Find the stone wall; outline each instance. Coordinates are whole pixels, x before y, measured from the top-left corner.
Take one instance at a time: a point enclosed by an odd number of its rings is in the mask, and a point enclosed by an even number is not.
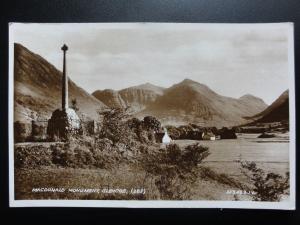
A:
[[[33,142],[48,141],[55,140],[50,138],[52,137],[47,133],[49,128],[48,127],[48,121],[46,120],[44,121],[32,121],[31,123],[27,123],[18,121],[14,122],[14,139],[15,143],[26,142]],[[87,120],[89,121],[84,121],[80,122],[81,124],[81,128],[78,132],[79,135],[85,135],[89,136],[93,135],[97,133],[99,129],[99,124],[95,122],[97,121],[91,120]],[[60,121],[55,121],[58,122]]]
[[[46,141],[47,139],[47,129],[48,123],[44,121],[32,121],[31,126],[32,124],[31,141]]]
[[[32,129],[32,124],[30,123],[26,123],[18,121],[14,122],[14,138],[15,142],[24,142],[29,140],[27,139],[31,137]]]

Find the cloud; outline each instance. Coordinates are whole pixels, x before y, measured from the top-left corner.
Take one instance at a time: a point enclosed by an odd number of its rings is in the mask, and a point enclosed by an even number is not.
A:
[[[63,43],[67,43],[69,47],[68,56],[68,71],[71,79],[88,91],[107,88],[118,89],[147,82],[167,87],[187,77],[206,84],[219,93],[227,96],[238,97],[244,94],[249,93],[262,97],[266,102],[270,103],[288,87],[287,26],[281,24],[275,25],[197,25],[187,24],[183,25],[163,24],[138,24],[132,25],[126,24],[17,24],[14,30],[15,42],[19,42],[48,60],[58,68],[62,67],[62,54],[60,48]],[[264,88],[264,81],[268,81],[269,89]]]

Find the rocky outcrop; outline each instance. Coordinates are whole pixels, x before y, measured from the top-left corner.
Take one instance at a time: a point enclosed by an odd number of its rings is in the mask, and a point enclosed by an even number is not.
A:
[[[123,89],[119,91],[112,90],[108,89],[104,90],[98,90],[92,93],[93,96],[104,103],[108,106],[112,108],[130,108],[130,113],[136,113],[146,108],[150,104],[154,102],[157,98],[159,96],[163,94],[164,89],[160,87],[148,83],[137,86],[135,86]]]
[[[102,91],[100,90],[93,92],[92,95],[102,102],[108,106],[112,108],[126,108],[127,106],[127,105],[119,93],[119,92],[109,89],[106,89]]]
[[[120,95],[126,104],[128,106],[132,107],[135,112],[141,111],[142,110],[148,105],[156,100],[156,99],[159,95],[154,92],[150,90],[146,90],[133,88],[127,88],[129,89],[124,89],[119,92]]]

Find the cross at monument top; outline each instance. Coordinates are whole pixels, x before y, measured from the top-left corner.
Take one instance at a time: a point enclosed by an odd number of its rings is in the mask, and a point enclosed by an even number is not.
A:
[[[68,50],[68,46],[65,44],[64,44],[61,49],[61,50],[66,51]]]

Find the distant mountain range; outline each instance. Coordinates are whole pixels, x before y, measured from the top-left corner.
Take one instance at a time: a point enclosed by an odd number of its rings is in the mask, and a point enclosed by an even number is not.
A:
[[[131,114],[139,118],[149,115],[155,116],[164,124],[177,125],[189,123],[196,123],[205,126],[232,126],[242,124],[253,121],[268,121],[279,120],[288,118],[288,90],[284,93],[272,104],[268,107],[266,103],[261,99],[249,94],[243,96],[237,99],[224,96],[218,94],[205,85],[189,79],[186,79],[168,88],[159,87],[149,83],[131,87],[117,91],[108,89],[104,90],[98,90],[91,94],[82,89],[69,79],[69,105],[72,99],[76,99],[80,114],[94,119],[98,118],[98,111],[110,107],[130,108]],[[19,44],[15,44],[14,49],[14,85],[15,111],[14,120],[29,121],[38,117],[45,118],[49,118],[54,110],[61,107],[61,85],[62,73],[51,64],[41,57]]]
[[[25,121],[29,121],[38,117],[42,119],[49,118],[54,110],[61,107],[61,87],[62,73],[58,70],[55,67],[40,56],[30,51],[26,48],[19,44],[15,44],[14,47],[14,100],[15,98],[14,105],[15,109],[14,120]],[[69,79],[69,105],[72,99],[76,99],[80,113],[92,118],[98,118],[97,111],[107,107],[103,103],[78,86]]]
[[[185,80],[168,88],[158,87],[149,83],[138,86],[131,87],[118,91],[109,90],[95,91],[93,95],[110,107],[131,107],[135,115],[140,118],[149,115],[155,116],[165,124],[171,124],[176,125],[190,123],[200,123],[207,126],[230,126],[239,124],[246,121],[244,117],[256,114],[264,110],[267,106],[262,99],[256,97],[251,95],[245,95],[238,99],[222,96],[213,91],[205,85],[186,78]]]

